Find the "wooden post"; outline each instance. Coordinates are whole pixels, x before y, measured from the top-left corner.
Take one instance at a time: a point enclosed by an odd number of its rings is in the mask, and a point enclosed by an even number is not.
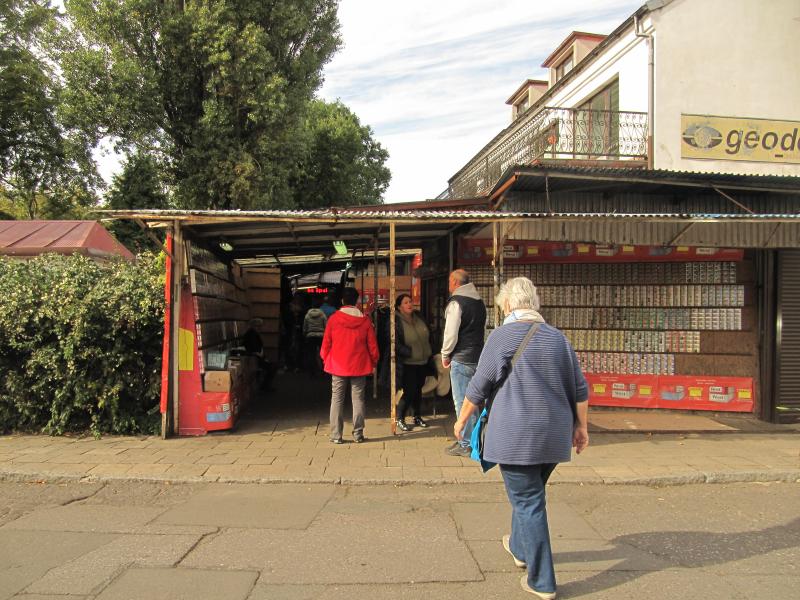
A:
[[[453,242],[454,244],[452,229],[448,234],[448,263],[449,265],[448,276],[454,269]]]
[[[185,249],[184,239],[180,221],[176,220],[173,222],[172,275],[172,300],[171,323],[171,370],[170,374],[171,380],[171,399],[170,406],[172,419],[171,426],[171,433],[177,435],[179,431],[179,418],[180,396],[179,390],[180,340],[181,302]]]
[[[172,272],[174,260],[172,250],[174,246],[173,241],[173,231],[169,230],[166,237],[166,252],[167,256],[165,272],[165,297],[164,332],[162,345],[162,368],[160,405],[161,417],[161,439],[167,439],[171,432],[170,427],[172,420],[172,366],[173,362],[172,341],[172,326],[173,296]]]
[[[504,249],[508,233],[505,221],[499,224],[500,232],[498,248],[499,246],[499,255],[498,282],[494,301],[496,304],[496,298],[499,293],[499,288],[504,280]],[[500,314],[500,307],[495,306],[498,316],[496,319],[497,327],[502,321],[499,316]]]
[[[499,317],[500,313],[499,308],[496,304],[495,300],[499,292],[499,275],[498,268],[499,264],[498,259],[498,253],[503,251],[499,250],[498,229],[498,222],[494,221],[492,224],[493,242],[493,254],[492,258],[493,278],[494,327],[497,328],[499,325]]]
[[[396,406],[402,392],[397,392],[396,378],[397,374],[396,363],[396,349],[395,328],[396,318],[394,300],[396,289],[395,269],[396,265],[395,246],[395,222],[390,222],[390,291],[389,296],[390,320],[390,366],[391,370],[390,385],[390,397],[391,431],[393,435],[397,435],[397,417]]]
[[[379,241],[379,232],[377,232],[374,239],[373,285],[373,325],[376,331],[376,336],[379,338],[382,332],[378,331],[379,323],[378,316],[378,271]],[[373,371],[373,400],[377,399],[378,395],[378,366]]]

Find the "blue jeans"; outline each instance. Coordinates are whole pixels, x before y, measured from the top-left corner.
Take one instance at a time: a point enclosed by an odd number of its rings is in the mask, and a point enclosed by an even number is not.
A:
[[[469,384],[476,370],[477,364],[461,363],[452,359],[450,366],[451,389],[457,418],[460,414],[465,395]],[[463,431],[463,437],[460,443],[462,447],[469,447],[469,443],[473,429],[477,421],[477,415],[473,414],[468,420]]]
[[[528,574],[528,584],[536,591],[547,593],[556,591],[556,585],[546,509],[545,484],[557,464],[544,464],[520,466],[500,464],[500,468],[504,481],[506,490],[512,509],[510,548],[514,556],[527,564]]]

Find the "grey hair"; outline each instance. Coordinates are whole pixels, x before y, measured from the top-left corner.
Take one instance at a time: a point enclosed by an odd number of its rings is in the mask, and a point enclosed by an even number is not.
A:
[[[540,308],[540,300],[535,286],[530,279],[523,277],[518,277],[507,280],[501,287],[495,305],[505,312],[507,303],[509,313],[517,309],[533,309],[538,311]]]
[[[464,285],[470,283],[470,275],[466,270],[462,269],[455,269],[450,275],[453,279],[459,283],[459,286]]]

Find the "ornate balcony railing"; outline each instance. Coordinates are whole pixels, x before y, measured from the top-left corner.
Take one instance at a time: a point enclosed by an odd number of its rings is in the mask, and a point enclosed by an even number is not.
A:
[[[476,197],[486,195],[510,166],[530,164],[534,160],[543,158],[593,160],[620,159],[642,159],[646,157],[647,147],[647,112],[611,111],[551,107],[546,107],[510,129],[508,135],[486,151],[478,154],[451,180],[448,188],[436,199]]]

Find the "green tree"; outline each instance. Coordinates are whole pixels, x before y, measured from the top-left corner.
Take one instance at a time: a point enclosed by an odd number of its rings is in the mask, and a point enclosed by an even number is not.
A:
[[[372,137],[371,127],[361,125],[358,117],[339,101],[329,103],[316,99],[310,105],[303,126],[304,147],[298,170],[298,178],[294,186],[296,206],[306,208],[334,205],[338,206],[359,205],[380,203],[391,179],[390,171],[385,165],[389,153]]]
[[[159,153],[174,188],[176,205],[187,207],[212,208],[261,208],[292,205],[290,182],[302,147],[298,131],[306,106],[321,82],[321,71],[340,44],[336,0],[121,0],[66,0],[73,40],[61,63],[66,82],[64,115],[97,142],[106,135],[118,141],[120,147]]]
[[[29,218],[47,217],[51,214],[70,215],[95,202],[91,189],[98,181],[88,144],[84,138],[64,125],[58,113],[61,89],[53,57],[61,32],[57,11],[50,4],[49,0],[0,0],[0,177],[8,199],[20,207],[23,214]]]
[[[106,197],[108,208],[117,210],[140,209],[164,209],[169,207],[168,197],[160,180],[156,164],[152,157],[142,154],[137,154],[128,158],[121,174],[114,176],[109,192]],[[108,229],[129,249],[137,254],[147,249],[153,249],[153,242],[137,224],[127,220],[114,222]]]

